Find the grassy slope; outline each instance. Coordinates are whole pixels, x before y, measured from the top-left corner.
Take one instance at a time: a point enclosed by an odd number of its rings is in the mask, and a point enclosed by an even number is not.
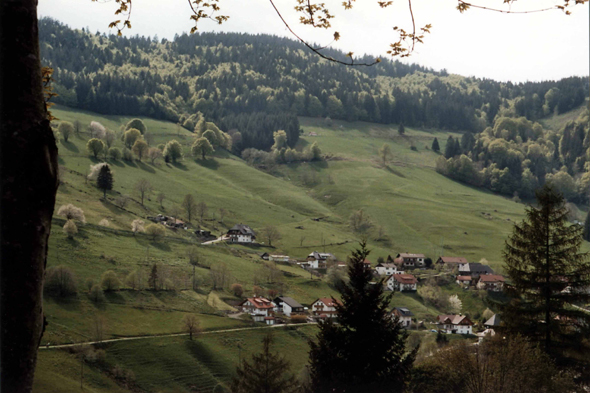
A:
[[[383,226],[388,236],[385,241],[371,242],[371,260],[404,251],[425,253],[434,259],[440,254],[464,256],[473,261],[486,257],[494,267],[499,267],[502,245],[514,222],[522,218],[523,206],[493,194],[456,183],[435,173],[432,168],[437,155],[426,148],[436,136],[443,150],[448,134],[407,129],[404,138],[397,135],[397,128],[370,124],[335,122],[330,129],[317,119],[301,119],[305,134],[315,130],[319,137],[301,137],[301,147],[317,141],[324,152],[334,154],[338,159],[320,163],[279,166],[272,176],[245,165],[240,159],[222,152],[204,163],[188,157],[176,165],[112,162],[115,172],[115,189],[108,194],[111,200],[120,193],[134,197],[124,211],[100,200],[101,192],[83,178],[87,168],[95,162],[85,152],[86,135],[72,137],[70,144],[59,143],[63,185],[59,189],[57,206],[71,202],[84,208],[88,222],[95,224],[105,217],[110,219],[112,228],[127,229],[134,218],[165,212],[189,193],[210,206],[206,227],[218,234],[236,222],[248,223],[256,230],[270,224],[277,225],[283,234],[276,250],[300,259],[315,249],[324,249],[344,259],[359,238],[348,229],[348,218],[353,211],[363,207],[377,225]],[[216,309],[228,308],[221,300],[236,300],[226,292],[208,295],[208,269],[196,269],[202,285],[202,291],[159,292],[127,290],[108,295],[105,304],[96,307],[85,293],[85,280],[99,281],[104,270],[113,270],[121,277],[134,270],[142,271],[146,280],[149,266],[155,262],[176,276],[177,288],[188,288],[191,272],[185,254],[189,243],[169,240],[154,244],[144,238],[105,232],[86,226],[74,240],[67,240],[55,224],[50,242],[48,267],[63,264],[71,268],[78,277],[79,294],[66,301],[48,298],[45,305],[50,324],[43,341],[55,343],[91,339],[96,314],[105,319],[105,337],[179,332],[184,313],[199,313],[204,329],[243,326],[243,322],[218,316]],[[206,264],[226,263],[233,277],[232,281],[243,283],[248,294],[261,265],[256,253],[270,248],[203,246],[199,248]],[[170,381],[175,375],[164,376],[161,384],[151,384],[152,373],[170,373],[177,367],[189,369],[200,350],[189,354],[184,340],[157,339],[149,350],[158,352],[166,348],[168,366],[162,371],[155,365],[145,368],[133,366],[140,382],[150,391],[177,389]],[[317,297],[336,293],[324,281],[312,280],[299,268],[278,265],[284,271],[285,293],[308,305]],[[52,391],[51,387],[75,385],[68,355],[41,355],[36,391]],[[174,138],[189,147],[191,135],[170,123],[145,119],[156,145]],[[62,120],[98,121],[115,130],[130,119],[75,111],[61,107],[53,111]],[[152,360],[153,354],[143,354],[140,343],[124,343],[121,350],[107,351],[108,358],[130,365]],[[395,294],[391,305],[410,307],[419,319],[433,319],[439,311],[423,304],[418,294]],[[158,192],[166,192],[163,210],[153,196],[142,207],[133,191],[133,182],[142,177],[148,179]],[[393,163],[384,169],[375,161],[376,152],[383,143],[390,143],[394,156]],[[300,341],[288,355],[296,364],[306,357],[307,347]],[[469,312],[483,311],[484,303],[460,293]],[[212,345],[215,361],[223,363],[223,346],[210,340],[209,335],[202,345]],[[309,188],[302,184],[301,175],[312,171],[318,175],[319,183]],[[96,374],[98,391],[111,390],[104,376]],[[253,334],[227,334],[228,339],[260,340]],[[194,241],[190,234],[181,232],[167,235]],[[218,211],[222,207],[231,212],[221,223]],[[459,287],[444,287],[444,293],[460,292]],[[285,345],[287,338],[280,336],[276,345]],[[328,217],[323,222],[312,221],[316,217]],[[181,382],[178,389],[186,389],[188,382]],[[224,374],[234,367],[226,364]],[[419,151],[409,150],[413,143]]]

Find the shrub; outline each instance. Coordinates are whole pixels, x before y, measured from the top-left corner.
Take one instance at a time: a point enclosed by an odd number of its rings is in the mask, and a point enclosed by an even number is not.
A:
[[[103,219],[97,224],[104,227],[109,227],[110,225],[110,224],[109,220],[105,218],[106,219]]]
[[[128,122],[125,128],[125,130],[134,129],[138,130],[141,134],[145,134],[147,132],[147,128],[142,120],[137,118],[134,118]]]
[[[158,241],[163,237],[165,233],[165,229],[162,225],[158,224],[149,224],[145,229],[145,233],[150,237],[152,241]]]
[[[66,234],[68,239],[73,239],[73,236],[78,233],[78,230],[76,224],[71,220],[67,220],[63,228],[64,233]]]
[[[292,315],[290,319],[290,322],[294,324],[299,324],[308,322],[307,321],[307,316],[303,315]]]
[[[235,296],[240,297],[242,296],[243,292],[243,288],[241,284],[235,283],[231,285],[231,290],[234,294]]]
[[[63,297],[75,294],[77,290],[76,280],[72,271],[63,265],[58,266],[47,269],[45,281],[45,288],[48,292],[56,294],[58,296]]]
[[[125,161],[132,162],[134,159],[134,157],[131,151],[126,146],[122,151],[122,159]]]
[[[66,205],[62,205],[58,210],[57,214],[64,217],[68,220],[77,220],[83,223],[87,222],[86,221],[83,210],[71,204]]]
[[[88,292],[90,292],[95,283],[93,279],[89,278],[88,278],[85,283],[88,290]]]
[[[120,160],[122,156],[122,153],[120,149],[116,147],[111,147],[108,151],[108,155],[111,159],[116,160]]]
[[[106,291],[111,291],[118,290],[121,284],[115,272],[111,270],[104,272],[101,279],[101,284],[102,288]]]
[[[179,142],[175,140],[170,140],[165,146],[163,153],[165,158],[173,163],[182,158],[183,154],[182,151],[182,146]]]
[[[94,284],[90,290],[90,298],[93,302],[98,303],[104,301],[104,294],[102,289],[100,285],[96,284]]]
[[[102,140],[95,138],[91,138],[88,142],[86,146],[88,152],[94,156],[96,158],[104,151],[106,147]]]
[[[64,140],[67,142],[69,137],[74,131],[74,125],[71,123],[66,121],[62,121],[64,122],[61,122],[58,128],[58,130],[61,134]]]
[[[144,223],[144,221],[140,219],[136,219],[132,221],[131,225],[131,229],[134,234],[134,235],[139,232],[145,232]]]

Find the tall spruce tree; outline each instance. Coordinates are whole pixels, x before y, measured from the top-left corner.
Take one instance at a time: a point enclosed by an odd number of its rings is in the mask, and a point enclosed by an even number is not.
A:
[[[453,137],[449,136],[446,143],[444,156],[448,159],[453,157],[455,154],[455,141]]]
[[[105,163],[101,168],[99,173],[97,177],[97,187],[103,190],[104,194],[104,198],[106,199],[106,190],[112,190],[114,181],[112,172],[109,165]]]
[[[405,346],[407,334],[397,319],[393,319],[387,309],[393,293],[385,296],[382,284],[371,284],[372,272],[365,267],[363,262],[369,254],[364,240],[353,253],[348,267],[349,283],[340,287],[342,302],[335,307],[338,313],[338,324],[328,321],[320,323],[316,342],[310,340],[310,363],[311,385],[307,389],[314,392],[345,392],[350,393],[359,392],[392,392],[403,391],[404,385],[409,376],[418,348],[406,355]]]
[[[438,141],[436,137],[435,137],[432,143],[432,148],[431,146],[432,151],[437,152],[437,154],[440,150],[440,146]]]
[[[252,355],[251,362],[245,361],[236,368],[236,375],[232,381],[231,390],[234,393],[287,393],[299,391],[299,384],[295,376],[289,373],[290,363],[280,354],[271,352],[271,346],[273,339],[270,333],[263,338],[263,349],[261,353]]]
[[[513,233],[507,240],[503,254],[505,263],[504,267],[510,283],[505,286],[505,292],[511,297],[511,301],[502,306],[502,319],[508,332],[519,333],[536,342],[562,366],[572,364],[584,368],[588,365],[581,361],[583,352],[588,363],[587,354],[590,348],[587,338],[590,333],[590,313],[576,306],[590,304],[590,264],[587,253],[580,253],[583,227],[570,224],[567,219],[568,212],[563,196],[549,184],[537,191],[538,207],[527,207],[526,217],[521,223],[514,226]],[[587,370],[581,372],[590,375]]]

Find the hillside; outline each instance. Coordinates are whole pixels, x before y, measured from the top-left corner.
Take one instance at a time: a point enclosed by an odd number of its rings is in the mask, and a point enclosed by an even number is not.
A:
[[[390,124],[403,124],[414,127],[478,132],[491,125],[496,115],[508,112],[534,121],[556,112],[565,113],[581,105],[589,94],[587,77],[574,77],[556,81],[514,84],[450,75],[444,70],[439,72],[413,64],[409,65],[386,59],[372,67],[343,67],[326,61],[312,54],[301,44],[289,39],[263,35],[202,33],[178,36],[172,41],[165,40],[157,41],[149,37],[120,37],[91,34],[87,31],[73,30],[52,19],[41,19],[40,24],[40,40],[43,63],[54,68],[55,90],[59,95],[54,102],[100,113],[151,117],[184,123],[187,117],[199,111],[228,130],[238,114],[248,118],[257,113],[275,114],[286,113],[293,115]],[[268,148],[272,142],[272,131],[266,130],[263,137],[242,147]],[[345,59],[345,54],[337,51],[327,51],[332,56]],[[283,120],[292,126],[294,119]]]
[[[485,258],[493,268],[501,272],[501,250],[514,222],[522,219],[523,205],[485,191],[458,183],[434,172],[438,154],[429,149],[435,136],[444,151],[448,133],[406,128],[405,135],[398,135],[397,127],[368,123],[299,118],[303,132],[295,147],[300,150],[316,142],[328,160],[277,165],[262,172],[221,148],[206,160],[196,160],[188,153],[194,134],[173,123],[144,118],[153,146],[175,139],[183,144],[185,159],[172,164],[107,159],[114,172],[114,188],[103,201],[101,191],[85,176],[91,166],[99,162],[86,152],[87,125],[95,120],[116,131],[132,118],[108,116],[58,106],[51,109],[59,121],[81,122],[82,132],[59,142],[61,178],[56,207],[70,202],[84,210],[87,222],[71,240],[61,230],[64,220],[56,216],[50,239],[48,268],[64,265],[76,275],[77,294],[64,298],[48,293],[44,305],[49,324],[41,344],[56,344],[122,337],[175,334],[181,332],[183,315],[196,313],[206,334],[195,343],[173,337],[107,344],[104,363],[89,364],[88,384],[97,391],[125,391],[125,384],[112,375],[114,366],[133,371],[136,386],[145,391],[188,391],[196,386],[203,391],[211,391],[218,384],[227,384],[236,364],[236,342],[244,344],[244,354],[256,349],[261,335],[242,332],[212,333],[216,330],[249,327],[251,322],[225,316],[239,300],[228,288],[231,283],[241,283],[249,296],[256,285],[291,296],[307,306],[318,297],[338,294],[325,279],[316,278],[297,266],[278,264],[279,274],[270,279],[258,252],[284,253],[301,260],[313,250],[331,252],[343,261],[360,239],[349,227],[349,217],[361,207],[384,235],[380,240],[370,239],[371,262],[402,252],[420,252],[435,260],[440,254],[463,256],[474,262]],[[188,193],[209,206],[202,228],[220,234],[238,222],[246,223],[258,231],[271,224],[277,227],[283,237],[271,246],[202,245],[191,231],[169,230],[160,242],[131,232],[131,220],[171,212]],[[76,355],[63,351],[41,351],[35,392],[55,391],[56,386],[74,390],[78,382]],[[277,332],[277,346],[289,346],[288,356],[298,372],[305,363],[308,338],[313,337],[313,327]],[[430,322],[444,310],[425,301],[418,293],[396,293],[390,305],[410,307],[418,319]],[[453,283],[441,283],[441,297],[457,293],[463,302],[463,311],[478,319],[490,302],[475,291],[462,291]],[[121,290],[107,293],[103,302],[94,302],[88,292],[88,280],[98,283],[106,270],[113,270],[122,281]],[[187,249],[197,244],[200,260],[196,272],[197,291],[192,291],[192,267],[188,262]],[[142,206],[133,185],[143,177],[155,187]],[[152,265],[157,264],[164,290],[154,291],[146,289]],[[385,143],[390,144],[393,156],[388,166],[380,164],[376,152]],[[212,270],[226,266],[226,283],[214,291]],[[131,287],[127,279],[133,272],[143,284],[138,288]],[[117,198],[125,196],[130,199],[124,209],[117,206]],[[420,333],[417,339],[428,343],[434,336]],[[162,191],[166,195],[161,208],[155,196]],[[97,224],[106,217],[110,225],[106,228]],[[156,350],[161,361],[149,361]],[[124,147],[117,138],[112,146]],[[220,208],[227,211],[222,219]]]

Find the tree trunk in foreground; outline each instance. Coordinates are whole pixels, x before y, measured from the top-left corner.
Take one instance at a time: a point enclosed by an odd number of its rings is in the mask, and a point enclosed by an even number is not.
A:
[[[0,66],[0,112],[2,119],[0,123],[1,175],[1,231],[2,250],[0,270],[1,306],[1,363],[2,367],[1,382],[2,391],[18,393],[32,391],[38,346],[44,330],[44,320],[42,308],[42,294],[48,242],[57,188],[57,149],[44,104],[39,49],[36,0],[1,0],[0,5],[0,48],[2,48]]]

